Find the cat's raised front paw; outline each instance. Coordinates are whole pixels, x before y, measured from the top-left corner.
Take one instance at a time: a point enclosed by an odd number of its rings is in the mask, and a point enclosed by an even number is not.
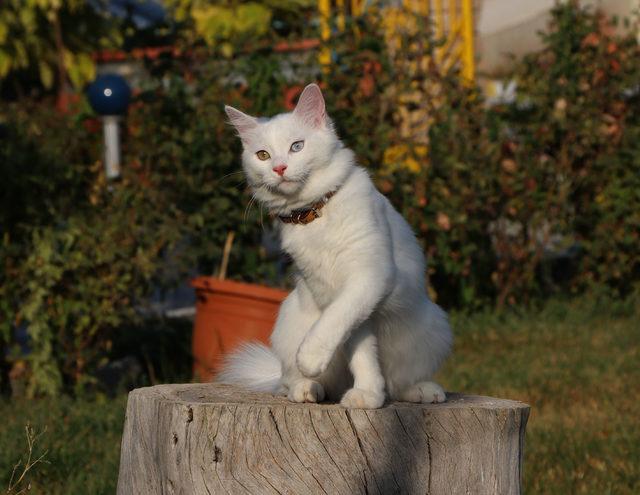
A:
[[[347,408],[374,409],[379,408],[384,404],[385,398],[384,393],[375,392],[356,388],[352,388],[345,393],[341,400],[341,405]]]
[[[296,359],[298,368],[301,373],[308,378],[316,377],[323,373],[327,368],[331,359],[332,355],[320,347],[318,346],[307,344],[305,340],[301,345],[298,351]]]
[[[289,389],[287,397],[291,402],[311,402],[313,403],[322,401],[324,398],[324,390],[321,384],[315,381],[306,379],[299,379]]]

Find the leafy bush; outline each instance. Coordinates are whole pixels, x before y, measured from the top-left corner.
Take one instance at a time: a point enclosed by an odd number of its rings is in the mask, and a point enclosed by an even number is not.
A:
[[[173,17],[179,24],[176,41],[190,49],[196,46],[206,45],[212,52],[230,58],[238,51],[244,51],[248,48],[255,48],[256,43],[267,45],[268,39],[285,35],[290,35],[292,31],[300,32],[305,23],[305,14],[312,11],[316,3],[312,0],[273,0],[257,2],[251,1],[203,2],[199,0],[167,0],[166,4],[170,9]]]
[[[617,35],[613,23],[603,15],[569,5],[556,7],[553,12],[553,22],[548,33],[543,35],[544,50],[525,58],[518,66],[516,74],[522,94],[527,98],[527,112],[509,120],[518,138],[514,146],[513,157],[519,169],[514,178],[526,181],[529,171],[539,171],[533,194],[542,188],[556,196],[546,213],[547,219],[559,232],[573,237],[583,250],[580,269],[572,286],[578,286],[594,282],[603,283],[623,293],[628,293],[640,277],[640,251],[638,245],[640,226],[640,143],[637,138],[640,131],[640,119],[638,115],[640,68],[637,63],[640,50],[635,34]]]
[[[5,243],[1,254],[4,269],[1,281],[3,307],[2,332],[5,341],[11,340],[13,324],[28,326],[28,393],[56,393],[62,385],[81,385],[87,372],[99,364],[109,343],[109,330],[138,317],[133,306],[142,301],[158,273],[158,264],[165,249],[177,241],[178,229],[171,224],[177,220],[162,212],[162,195],[132,177],[113,187],[103,179],[100,162],[86,163],[94,138],[79,125],[56,116],[56,126],[47,113],[40,112],[36,120],[44,129],[25,128],[18,118],[8,124],[7,147],[12,153],[2,164],[12,170],[2,170],[16,185],[11,191],[2,221]],[[58,148],[39,147],[32,133],[44,130],[66,136],[56,143]],[[16,358],[20,357],[17,349],[11,349]]]
[[[224,112],[224,103],[235,105],[255,115],[273,115],[281,111],[284,105],[285,89],[298,79],[287,79],[280,71],[284,60],[292,71],[308,68],[309,56],[303,56],[303,63],[287,60],[287,56],[271,52],[249,52],[230,61],[218,60],[195,66],[191,60],[154,63],[150,68],[155,77],[142,90],[131,107],[127,121],[128,129],[124,152],[131,160],[130,166],[148,186],[161,192],[168,212],[179,218],[178,227],[186,243],[184,255],[192,259],[188,262],[202,274],[216,274],[222,255],[222,251],[228,232],[235,232],[234,247],[231,252],[228,276],[235,279],[278,285],[282,285],[282,273],[276,269],[278,254],[269,253],[262,245],[263,236],[270,234],[268,215],[254,201],[244,179],[240,163],[240,143]]]
[[[252,281],[276,281],[276,265],[261,244],[263,234],[259,210],[246,207],[250,199],[238,165],[239,145],[223,114],[221,99],[232,102],[243,95],[235,87],[221,82],[229,67],[213,64],[198,75],[198,84],[192,83],[173,66],[165,84],[150,83],[136,98],[127,119],[122,180],[110,184],[103,177],[97,123],[89,113],[66,118],[38,105],[24,109],[14,104],[5,117],[2,140],[2,172],[8,179],[8,195],[3,198],[2,225],[4,242],[0,257],[4,269],[0,277],[1,319],[0,338],[12,363],[27,362],[27,394],[55,394],[61,388],[82,388],[107,357],[117,328],[141,324],[147,298],[156,287],[169,287],[194,273],[213,274],[217,270],[227,234],[233,231],[236,238],[229,265],[229,276]],[[16,344],[15,325],[28,328],[27,353]],[[272,108],[278,107],[277,100],[265,99]],[[265,112],[253,103],[256,113]]]
[[[113,46],[119,36],[114,22],[105,15],[101,15],[85,0],[40,0],[36,1],[6,0],[0,10],[0,89],[8,93],[14,89],[18,97],[30,93],[22,87],[24,81],[37,82],[47,89],[56,85],[62,90],[68,82],[78,89],[95,77],[95,65],[90,54],[99,47]]]
[[[366,35],[349,41],[363,61],[358,67],[358,56],[354,54],[347,66],[352,75],[350,84],[337,76],[336,93],[348,95],[336,103],[339,117],[344,119],[343,135],[365,165],[371,168],[380,186],[412,224],[430,258],[429,270],[436,295],[442,304],[473,308],[487,303],[510,304],[530,301],[560,289],[575,291],[603,284],[623,296],[633,291],[640,277],[640,251],[636,248],[640,223],[640,163],[637,159],[637,105],[640,68],[635,62],[640,49],[633,33],[617,34],[607,18],[570,2],[553,8],[550,29],[543,37],[544,49],[515,64],[514,77],[518,83],[518,102],[489,108],[476,88],[462,84],[456,71],[443,71],[428,58],[422,62],[414,47],[430,53],[439,43],[424,39],[424,31],[406,30],[400,38],[402,56],[386,63],[372,95],[365,94],[368,58],[377,56],[357,43],[368,43]],[[384,22],[371,22],[363,26],[372,30],[372,38],[383,39]],[[413,121],[417,130],[407,138],[401,126]],[[377,51],[383,64],[389,60],[384,48]],[[427,137],[419,128],[427,121]]]

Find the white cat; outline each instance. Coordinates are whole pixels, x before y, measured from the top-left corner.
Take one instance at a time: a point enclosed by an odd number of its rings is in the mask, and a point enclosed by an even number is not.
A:
[[[450,352],[452,337],[446,313],[426,296],[424,256],[408,224],[383,195],[377,191],[365,170],[355,165],[354,154],[340,142],[326,113],[324,100],[318,85],[312,84],[305,88],[294,111],[267,119],[257,119],[230,107],[224,107],[243,144],[243,168],[255,196],[274,214],[289,222],[294,216],[314,220],[306,224],[280,222],[282,246],[292,257],[298,271],[296,287],[282,304],[271,339],[271,348],[258,344],[248,344],[227,358],[218,382],[239,384],[254,390],[285,394],[293,402],[317,402],[327,397],[351,408],[380,408],[387,396],[394,400],[431,403],[445,401],[444,390],[430,379]]]

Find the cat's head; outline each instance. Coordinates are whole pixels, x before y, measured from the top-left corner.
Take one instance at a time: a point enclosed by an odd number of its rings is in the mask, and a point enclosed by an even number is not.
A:
[[[303,91],[293,112],[276,115],[270,119],[252,117],[230,106],[225,106],[225,111],[238,133],[243,145],[242,163],[248,181],[258,199],[270,203],[278,203],[278,199],[285,201],[297,197],[310,188],[314,178],[329,166],[333,156],[340,143],[325,110],[325,104],[320,88],[315,84],[309,84]]]

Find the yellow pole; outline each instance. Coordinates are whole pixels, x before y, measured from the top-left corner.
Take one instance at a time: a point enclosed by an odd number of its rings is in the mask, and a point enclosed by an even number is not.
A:
[[[343,0],[336,0],[336,6],[338,11],[337,26],[340,31],[344,31],[346,25],[345,14],[345,1]]]
[[[463,51],[462,55],[463,61],[463,68],[462,72],[463,76],[467,82],[472,83],[475,77],[474,41],[473,5],[472,0],[462,0],[463,28]]]
[[[326,43],[329,39],[331,34],[330,23],[331,5],[330,0],[318,0],[318,9],[320,16],[320,36],[323,43],[319,58],[320,64],[325,67],[329,65],[331,58],[330,50],[326,45]]]
[[[448,17],[449,33],[451,33],[451,29],[453,25],[454,26],[456,22],[458,6],[457,5],[457,0],[449,0],[449,8]]]
[[[351,0],[351,12],[353,17],[358,17],[361,13],[361,5],[359,1],[360,0]]]
[[[444,26],[443,9],[442,0],[434,0],[435,28],[435,36],[437,42],[441,42],[443,37],[444,31]],[[442,49],[440,47],[436,49],[436,62],[439,63],[442,61],[443,55]]]
[[[352,20],[362,15],[364,11],[364,0],[351,0],[351,14]],[[358,26],[356,23],[352,23],[352,28],[356,36],[360,38],[360,31]]]
[[[430,13],[430,8],[431,0],[420,0],[419,4],[421,8],[420,9],[420,14],[425,17],[428,17]]]

